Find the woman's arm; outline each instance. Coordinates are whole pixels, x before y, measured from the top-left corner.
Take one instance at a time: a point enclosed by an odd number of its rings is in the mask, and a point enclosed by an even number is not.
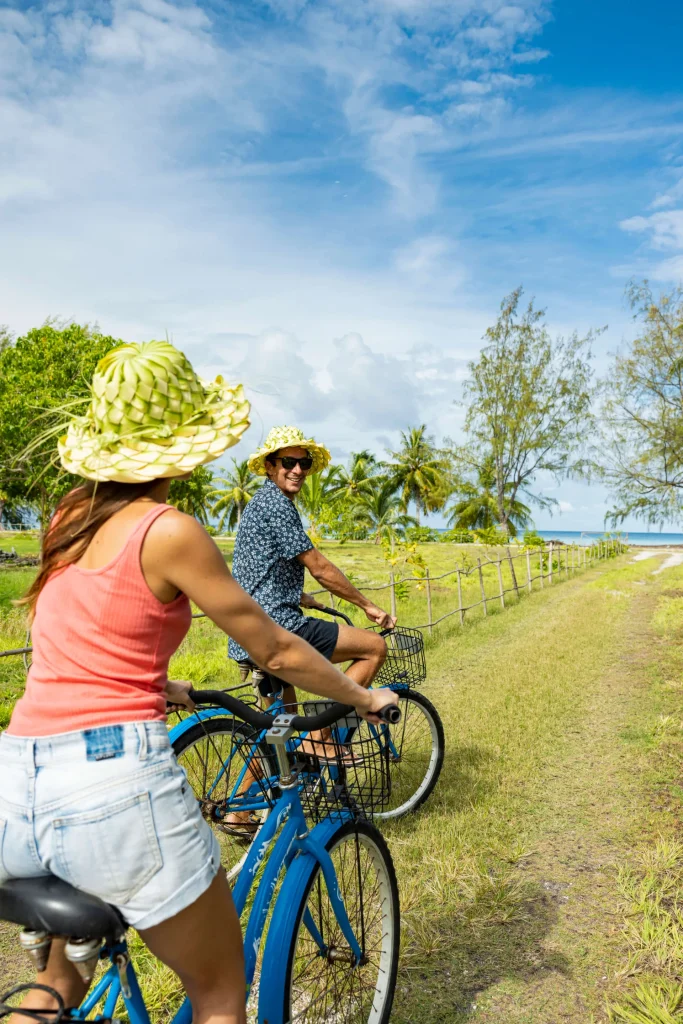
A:
[[[364,717],[371,716],[386,704],[396,703],[395,695],[387,690],[367,690],[354,682],[300,638],[277,625],[263,610],[233,579],[217,546],[197,521],[181,513],[169,511],[152,523],[143,547],[142,567],[149,584],[155,579],[162,579],[184,593],[224,631],[249,652],[256,664],[281,679],[316,695],[355,706]]]

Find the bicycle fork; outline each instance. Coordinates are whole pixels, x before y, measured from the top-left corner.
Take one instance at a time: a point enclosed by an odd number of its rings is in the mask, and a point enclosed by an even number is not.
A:
[[[303,826],[297,832],[288,856],[290,862],[298,849],[314,858],[317,862],[323,875],[334,914],[352,955],[354,966],[359,966],[363,957],[361,946],[352,927],[340,892],[336,873],[331,856],[321,841],[310,834],[299,801],[294,799],[290,808],[291,821]],[[286,746],[295,731],[289,726],[294,715],[280,714],[274,720],[273,725],[266,735],[266,740],[275,750],[282,791],[297,789],[298,781],[289,764]],[[340,959],[348,957],[343,953],[329,947],[317,926],[310,911],[307,907],[303,917],[303,922],[320,951],[321,956]]]

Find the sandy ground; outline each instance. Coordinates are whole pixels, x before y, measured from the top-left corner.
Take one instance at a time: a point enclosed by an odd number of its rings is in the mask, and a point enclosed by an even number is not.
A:
[[[641,550],[634,556],[633,561],[638,562],[658,556],[666,555],[665,560],[661,562],[657,568],[653,570],[653,574],[658,574],[667,569],[683,564],[683,551],[677,550],[661,549],[659,550]]]

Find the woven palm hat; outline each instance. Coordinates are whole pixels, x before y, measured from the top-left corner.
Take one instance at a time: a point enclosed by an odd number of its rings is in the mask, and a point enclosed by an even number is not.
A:
[[[250,406],[241,385],[227,385],[219,375],[214,382],[205,382],[198,377],[184,354],[167,341],[152,341],[139,344],[127,344],[111,351],[98,363],[91,385],[92,396],[86,415],[72,418],[65,435],[57,442],[62,465],[69,472],[91,480],[138,483],[160,478],[177,477],[217,458],[228,448],[237,443],[249,425]]]
[[[307,450],[313,461],[311,473],[316,474],[326,467],[331,460],[331,455],[328,449],[311,438],[306,438],[303,432],[294,426],[284,426],[272,427],[263,445],[248,458],[248,468],[257,475],[266,476],[265,464],[267,456],[287,447],[301,447]]]

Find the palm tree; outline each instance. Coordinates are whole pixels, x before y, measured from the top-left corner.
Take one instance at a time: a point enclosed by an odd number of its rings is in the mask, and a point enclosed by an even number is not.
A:
[[[307,477],[297,497],[297,503],[304,513],[313,532],[316,533],[323,509],[336,497],[338,489],[338,477],[340,466],[332,465],[325,471]]]
[[[184,513],[194,517],[204,526],[208,526],[208,513],[210,505],[211,490],[214,480],[212,471],[203,466],[198,466],[187,480],[177,478],[172,480],[169,490],[168,501]]]
[[[365,492],[358,497],[356,507],[359,522],[366,526],[378,545],[383,540],[394,541],[397,536],[405,532],[406,528],[416,524],[416,519],[404,512],[402,499],[397,493],[396,483],[392,480],[376,478]]]
[[[401,431],[401,446],[397,452],[390,452],[394,461],[389,463],[387,467],[396,486],[401,488],[403,508],[406,512],[411,501],[415,503],[417,524],[419,525],[421,511],[433,511],[442,506],[446,498],[445,488],[446,468],[445,460],[436,447],[433,437],[426,433],[427,426],[423,424],[418,427],[411,428],[408,432]]]
[[[229,471],[222,477],[218,478],[215,482],[221,486],[210,491],[209,498],[214,500],[211,509],[212,515],[220,515],[217,531],[222,532],[227,520],[228,529],[233,530],[239,527],[242,513],[248,503],[261,485],[260,479],[248,469],[247,459],[238,463],[233,457],[233,469]]]
[[[337,485],[333,496],[353,502],[362,494],[367,493],[371,486],[372,480],[377,476],[380,467],[374,455],[368,449],[358,452],[352,452],[348,468],[343,466],[336,467],[336,479]]]
[[[489,531],[502,529],[497,498],[495,472],[492,458],[488,456],[476,470],[476,482],[463,480],[456,487],[456,500],[450,509],[447,522],[453,528]],[[531,521],[531,510],[518,499],[506,502],[508,535],[515,538],[518,528],[525,528]]]

